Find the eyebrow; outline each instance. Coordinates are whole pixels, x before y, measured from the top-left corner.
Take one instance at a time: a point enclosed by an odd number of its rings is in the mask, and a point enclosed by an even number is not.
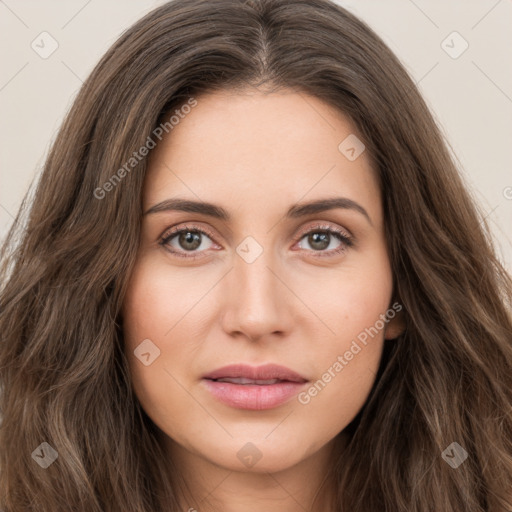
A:
[[[284,217],[293,219],[334,209],[344,209],[356,211],[364,216],[369,224],[373,226],[371,219],[365,208],[358,203],[348,198],[342,197],[336,197],[334,198],[326,198],[304,203],[298,203],[291,206],[286,213]],[[225,221],[230,221],[231,217],[229,213],[221,207],[211,203],[178,198],[171,198],[160,202],[149,208],[143,215],[147,215],[167,211],[180,211],[201,214]]]

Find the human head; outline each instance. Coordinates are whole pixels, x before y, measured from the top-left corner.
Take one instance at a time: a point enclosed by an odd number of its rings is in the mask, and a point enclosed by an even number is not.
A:
[[[125,349],[137,395],[145,411],[180,450],[187,450],[234,471],[245,468],[239,459],[249,442],[263,455],[251,471],[282,471],[313,455],[348,426],[366,402],[379,368],[384,338],[394,340],[401,332],[399,303],[392,304],[393,280],[387,250],[380,187],[370,159],[362,152],[356,159],[341,152],[342,141],[355,136],[355,128],[342,114],[316,98],[284,89],[272,92],[249,88],[245,91],[219,91],[196,98],[194,107],[152,152],[143,193],[143,220],[139,253],[127,290],[122,314]],[[255,366],[271,363],[287,366],[309,381],[294,400],[255,412],[256,404],[228,406],[213,398],[204,386],[203,376],[217,368],[243,363]],[[189,212],[167,210],[167,200],[202,201],[223,208],[230,219],[199,213],[199,207],[188,205]],[[294,205],[341,198],[345,207],[311,213],[287,217],[286,212]],[[187,255],[175,233],[185,227],[193,231],[204,230]],[[330,231],[330,238],[316,240],[305,235],[321,231],[321,226]],[[139,352],[152,355],[142,362],[132,355]]]
[[[406,329],[395,341],[373,391],[353,428],[351,441],[337,470],[345,492],[340,498],[357,510],[416,500],[416,507],[455,505],[459,491],[475,502],[479,491],[469,486],[480,470],[474,465],[465,465],[450,475],[438,453],[455,439],[469,439],[463,414],[486,417],[485,428],[470,424],[476,439],[493,438],[500,448],[495,404],[486,403],[484,389],[491,373],[493,394],[501,404],[506,403],[507,334],[510,322],[498,297],[499,282],[510,286],[480,227],[480,219],[462,184],[441,135],[410,77],[384,43],[363,23],[335,4],[324,1],[200,2],[174,1],[153,11],[122,35],[85,82],[48,157],[11,279],[3,289],[2,331],[11,342],[2,346],[2,381],[5,388],[3,438],[10,443],[1,454],[7,473],[1,482],[20,482],[58,508],[62,492],[48,481],[70,481],[68,507],[88,496],[90,509],[102,509],[91,497],[90,488],[98,488],[104,505],[112,494],[121,510],[144,510],[154,485],[164,485],[155,430],[130,388],[131,377],[123,351],[122,306],[137,259],[142,215],[142,193],[148,161],[138,150],[148,144],[148,138],[168,113],[181,108],[189,99],[217,91],[269,85],[286,87],[313,97],[338,110],[356,128],[379,184],[394,298],[403,306]],[[60,463],[38,478],[30,460],[16,458],[23,446],[37,446],[46,437],[58,448]],[[486,473],[485,487],[499,493],[504,479],[501,465]],[[482,442],[472,448],[483,461],[487,455]],[[421,493],[414,499],[414,483],[424,475]],[[20,397],[32,407],[23,409],[8,397]],[[461,388],[457,395],[450,395],[454,378]],[[112,475],[120,467],[124,468],[120,480]],[[119,439],[118,450],[112,450],[111,439]],[[403,448],[393,443],[395,438],[404,439]],[[17,425],[32,425],[21,431]]]

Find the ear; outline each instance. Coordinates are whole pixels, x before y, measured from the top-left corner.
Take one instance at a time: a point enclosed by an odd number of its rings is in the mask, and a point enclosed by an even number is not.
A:
[[[405,320],[405,316],[403,308],[400,311],[396,312],[395,316],[388,321],[384,329],[384,339],[389,340],[394,339],[401,335],[405,330],[406,325]]]

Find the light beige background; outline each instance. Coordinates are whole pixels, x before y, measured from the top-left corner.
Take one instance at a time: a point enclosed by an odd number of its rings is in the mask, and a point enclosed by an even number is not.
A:
[[[400,58],[416,81],[459,160],[464,178],[484,210],[494,232],[501,258],[512,272],[512,115],[512,0],[339,0],[340,4],[348,8],[374,28]],[[81,84],[101,56],[122,32],[148,11],[165,2],[145,0],[118,1],[110,0],[0,0],[0,64],[0,238],[4,236],[32,179],[37,176],[64,114],[70,106]],[[52,37],[59,46],[48,58],[42,58],[30,44],[49,49]],[[469,46],[458,58],[451,58],[465,47],[465,40]],[[456,30],[464,39],[451,35]],[[40,36],[47,31],[51,36]]]

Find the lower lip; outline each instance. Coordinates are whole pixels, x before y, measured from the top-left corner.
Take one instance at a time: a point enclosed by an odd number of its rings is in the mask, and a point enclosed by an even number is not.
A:
[[[281,405],[297,394],[306,383],[301,383],[285,381],[274,384],[264,385],[246,385],[215,381],[207,379],[202,379],[207,388],[217,399],[230,406],[235,408],[251,410],[261,410],[270,409]]]

